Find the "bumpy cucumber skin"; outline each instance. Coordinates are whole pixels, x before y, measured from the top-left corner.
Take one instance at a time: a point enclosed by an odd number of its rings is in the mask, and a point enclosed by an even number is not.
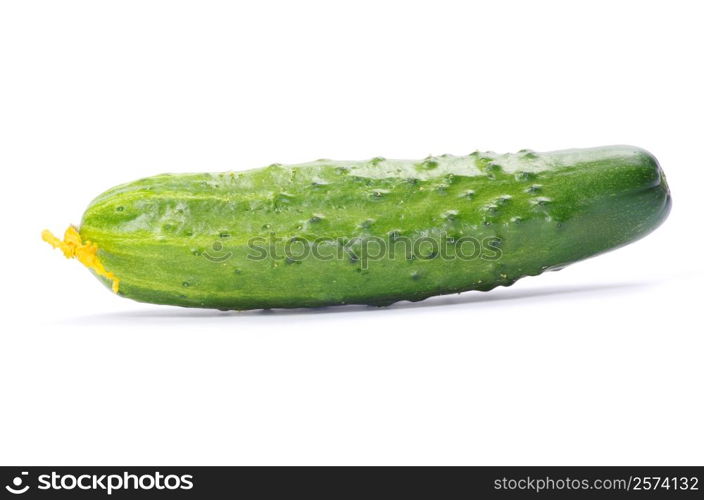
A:
[[[95,199],[85,212],[80,229],[81,238],[97,243],[102,264],[121,279],[119,294],[139,301],[183,306],[239,310],[282,307],[305,307],[355,303],[385,305],[401,300],[417,301],[435,295],[508,286],[521,277],[536,275],[632,242],[653,230],[666,218],[671,204],[668,187],[657,160],[645,150],[627,146],[537,153],[525,150],[515,154],[474,153],[461,157],[446,155],[415,161],[373,159],[362,163],[325,160],[290,166],[277,165],[242,172],[160,175],[112,188]],[[469,236],[475,241],[488,242],[480,258],[462,259],[433,256],[430,244],[424,256],[409,256],[404,251],[363,262],[329,247],[325,255],[336,254],[334,259],[323,260],[310,256],[299,259],[282,256],[284,242],[292,240],[379,238],[387,242],[400,238],[438,237],[445,234],[454,242]],[[253,261],[252,239],[276,243],[277,256]]]

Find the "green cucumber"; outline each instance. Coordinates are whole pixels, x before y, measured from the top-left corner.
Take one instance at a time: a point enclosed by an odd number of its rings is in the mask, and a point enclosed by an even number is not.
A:
[[[508,286],[521,277],[536,275],[632,242],[653,230],[667,217],[671,203],[667,183],[656,159],[644,150],[626,145],[542,153],[524,150],[514,154],[474,153],[464,156],[443,155],[418,161],[375,159],[360,162],[323,160],[287,166],[277,164],[242,172],[157,175],[113,188],[96,198],[86,210],[79,230],[70,229],[63,243],[46,232],[45,239],[83,262],[122,296],[150,303],[237,310],[284,307],[305,307],[344,304],[386,305],[401,300],[420,300],[435,295]]]

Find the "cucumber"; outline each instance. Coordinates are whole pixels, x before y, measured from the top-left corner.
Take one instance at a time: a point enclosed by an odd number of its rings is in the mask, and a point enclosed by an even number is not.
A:
[[[242,172],[157,175],[110,189],[96,198],[86,210],[79,229],[70,227],[63,242],[45,231],[43,239],[86,264],[104,282],[124,297],[151,303],[236,310],[356,304],[387,305],[400,300],[418,301],[434,295],[509,286],[521,277],[536,275],[632,242],[653,230],[666,218],[671,205],[669,189],[657,160],[647,151],[627,145],[540,153],[524,150],[514,154],[474,153],[464,156],[443,155],[420,160],[318,161],[286,166],[278,164]]]

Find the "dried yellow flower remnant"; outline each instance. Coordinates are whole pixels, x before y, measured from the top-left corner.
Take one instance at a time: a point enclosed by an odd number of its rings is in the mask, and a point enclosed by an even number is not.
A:
[[[59,248],[64,254],[66,258],[75,258],[84,265],[95,272],[95,273],[112,281],[112,290],[117,294],[120,280],[112,273],[107,271],[97,256],[98,246],[87,240],[84,244],[76,227],[70,226],[66,231],[64,235],[64,240],[62,241],[47,230],[42,231],[42,239],[51,245],[55,248]]]

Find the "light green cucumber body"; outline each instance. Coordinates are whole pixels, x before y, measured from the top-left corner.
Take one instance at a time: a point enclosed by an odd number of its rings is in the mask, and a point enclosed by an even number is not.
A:
[[[360,162],[323,160],[291,166],[276,165],[242,172],[160,175],[112,188],[94,200],[85,212],[80,229],[81,238],[98,244],[100,262],[120,279],[119,294],[140,301],[183,306],[234,309],[317,306],[355,303],[385,305],[400,300],[421,300],[433,295],[489,289],[568,264],[629,243],[652,231],[667,215],[671,203],[667,185],[656,159],[644,150],[626,146],[538,153],[524,151],[514,154],[474,153],[464,157],[446,155],[415,161],[376,159]]]

